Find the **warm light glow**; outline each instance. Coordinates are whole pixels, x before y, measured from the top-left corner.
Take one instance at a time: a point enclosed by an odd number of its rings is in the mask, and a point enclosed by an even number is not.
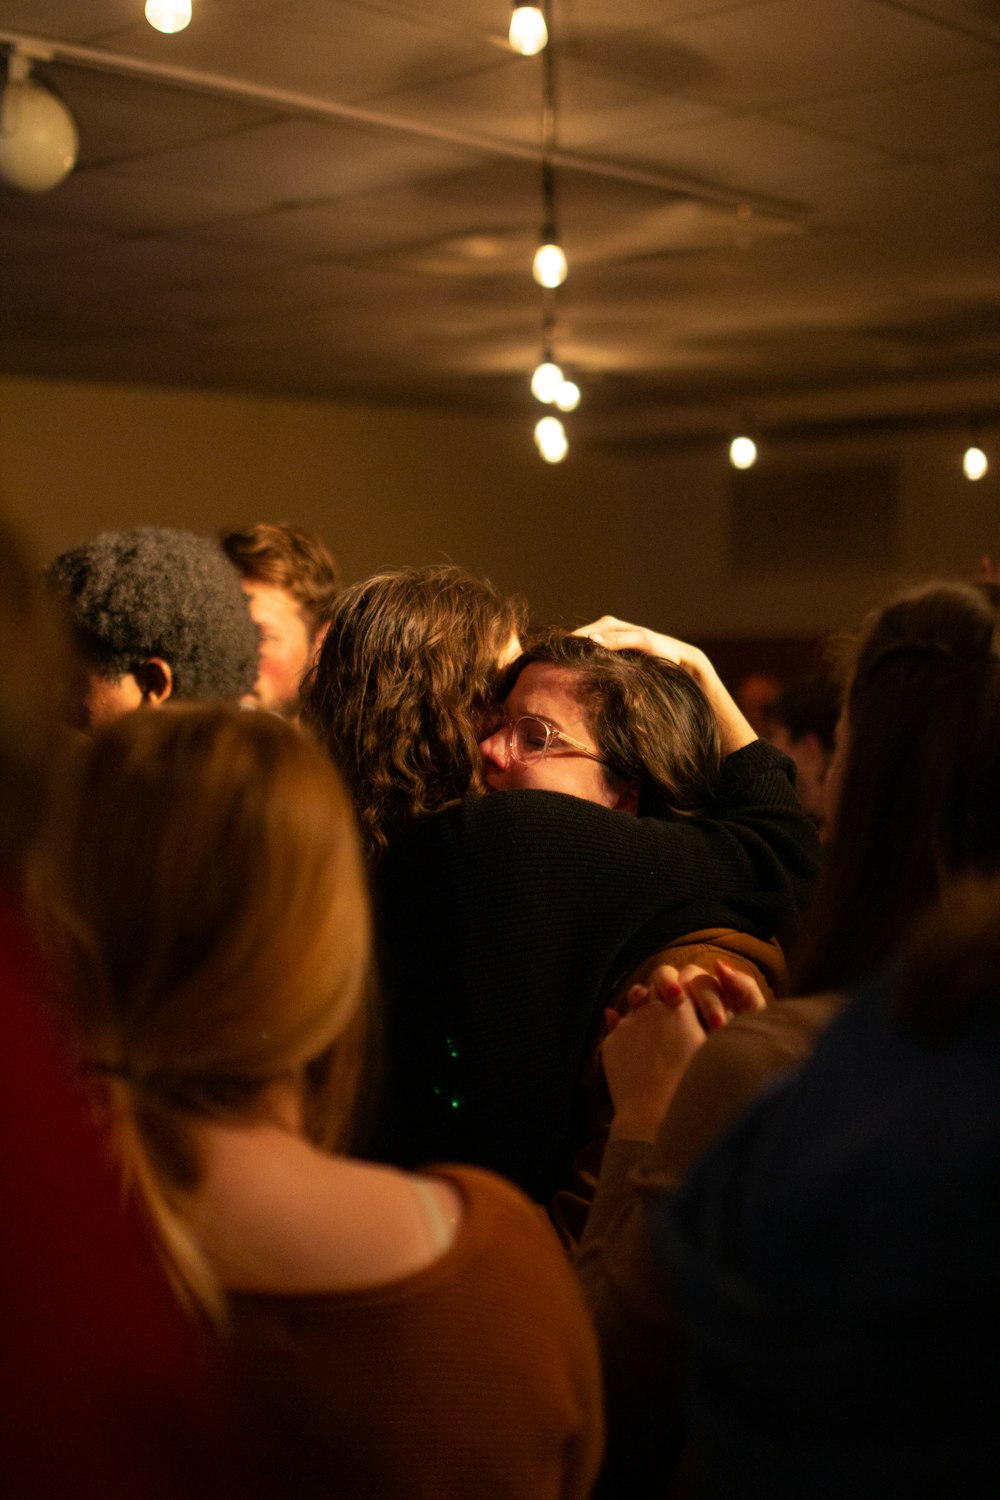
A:
[[[532,56],[544,49],[548,40],[548,33],[543,13],[539,7],[531,5],[514,5],[509,30],[509,41],[513,49],[524,56]]]
[[[558,365],[549,360],[544,360],[536,367],[531,380],[531,390],[536,399],[545,404],[553,404],[564,383],[563,373]]]
[[[737,436],[732,440],[729,450],[729,458],[733,467],[740,470],[750,469],[756,461],[758,454],[756,445],[751,438],[744,436]]]
[[[546,462],[553,463],[561,462],[567,454],[569,445],[563,425],[559,419],[553,416],[548,416],[540,419],[535,428],[535,441],[540,455]]]
[[[575,410],[580,403],[581,393],[579,386],[575,382],[564,379],[554,398],[554,403],[560,411],[569,412]]]
[[[559,287],[566,279],[568,272],[566,256],[558,244],[546,243],[539,246],[535,254],[533,264],[533,277],[539,285],[552,289]]]
[[[974,481],[981,479],[986,473],[988,469],[988,460],[984,451],[976,445],[970,445],[963,455],[963,469],[966,476],[969,480]]]
[[[146,0],[145,15],[150,25],[164,34],[174,34],[186,28],[190,23],[192,16],[192,0]]]

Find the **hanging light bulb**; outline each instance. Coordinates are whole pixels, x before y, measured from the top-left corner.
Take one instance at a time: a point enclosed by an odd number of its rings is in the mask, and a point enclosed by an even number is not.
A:
[[[0,181],[24,193],[42,193],[58,186],[75,166],[79,145],[76,122],[66,105],[47,88],[32,79],[30,60],[22,54],[10,52],[0,58]]]
[[[509,39],[511,47],[523,56],[534,56],[545,48],[548,40],[548,32],[543,12],[539,6],[521,4],[514,0],[509,32]]]
[[[551,356],[546,352],[541,363],[536,367],[531,380],[531,390],[536,399],[545,404],[553,404],[564,383],[563,373],[559,365],[552,361]]]
[[[981,479],[986,473],[988,469],[988,460],[984,451],[976,445],[970,445],[965,452],[963,458],[963,470],[968,480],[975,481]]]
[[[746,436],[736,436],[732,441],[729,448],[729,457],[731,465],[738,470],[746,470],[753,466],[757,459],[758,453],[756,445],[752,439]]]
[[[560,463],[568,452],[568,440],[562,423],[557,417],[548,416],[540,419],[536,425],[534,435],[539,454],[547,463]]]
[[[566,256],[559,244],[551,240],[539,245],[535,253],[532,270],[535,281],[543,287],[553,289],[563,284],[568,274],[568,266]]]
[[[554,403],[560,411],[567,412],[574,411],[581,401],[581,392],[579,386],[574,382],[564,378],[555,396]]]
[[[174,34],[186,28],[190,23],[192,16],[192,0],[146,0],[145,9],[145,17],[152,27],[165,34]]]

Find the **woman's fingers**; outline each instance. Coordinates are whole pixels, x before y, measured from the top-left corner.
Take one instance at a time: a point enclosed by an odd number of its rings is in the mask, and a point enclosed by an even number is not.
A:
[[[705,1039],[705,1033],[692,1005],[683,996],[677,1005],[666,1005],[652,995],[647,1002],[619,1018],[604,1040],[600,1053],[615,1113],[611,1129],[613,1137],[652,1141],[688,1063]]]
[[[714,1030],[725,1025],[730,1017],[724,1002],[720,985],[715,976],[699,966],[689,964],[679,972],[678,981],[684,992],[694,1006],[707,1030]]]
[[[766,1000],[757,982],[748,974],[731,966],[723,960],[717,960],[716,969],[721,994],[725,1004],[733,1013],[756,1012],[766,1008]]]

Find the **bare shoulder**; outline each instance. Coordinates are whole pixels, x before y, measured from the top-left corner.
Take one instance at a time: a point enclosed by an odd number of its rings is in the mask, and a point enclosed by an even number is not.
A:
[[[461,1230],[466,1210],[461,1188],[447,1178],[415,1175],[318,1151],[299,1137],[278,1131],[213,1130],[207,1134],[205,1178],[191,1210],[195,1230],[222,1284],[233,1290],[287,1292],[356,1290],[417,1275],[448,1254]]]

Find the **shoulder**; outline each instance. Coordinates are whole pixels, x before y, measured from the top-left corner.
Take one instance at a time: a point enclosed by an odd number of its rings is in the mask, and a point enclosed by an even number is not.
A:
[[[739,1114],[762,1090],[809,1059],[821,1034],[844,1006],[842,997],[829,994],[794,1000],[779,1000],[760,1013],[735,1018],[729,1025],[712,1034],[688,1067],[664,1120],[655,1149],[652,1175],[664,1183],[679,1181]]]

